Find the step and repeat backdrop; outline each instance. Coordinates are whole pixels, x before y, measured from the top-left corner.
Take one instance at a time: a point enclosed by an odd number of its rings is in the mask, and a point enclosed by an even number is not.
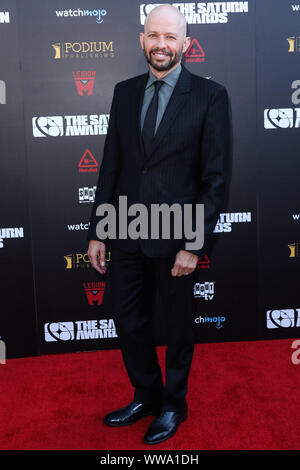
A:
[[[108,126],[113,89],[117,82],[148,71],[139,40],[145,17],[156,4],[130,0],[46,0],[0,0],[0,179],[1,195],[0,236],[0,283],[1,295],[0,340],[6,345],[7,357],[16,357],[74,351],[118,348],[118,338],[110,306],[111,293],[109,275],[100,275],[91,267],[87,254],[87,231],[98,178],[101,171],[102,153]],[[300,330],[300,303],[298,286],[300,259],[299,157],[298,152],[300,117],[300,4],[287,0],[234,1],[173,3],[186,17],[191,44],[181,60],[191,72],[221,83],[227,88],[232,103],[233,153],[230,192],[226,212],[220,214],[213,236],[215,242],[213,252],[199,259],[194,294],[196,301],[194,320],[198,343],[298,337]],[[157,343],[163,345],[168,334],[161,300],[155,292],[153,298]]]

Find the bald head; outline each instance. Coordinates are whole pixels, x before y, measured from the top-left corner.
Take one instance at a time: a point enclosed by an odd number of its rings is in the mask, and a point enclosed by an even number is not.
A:
[[[140,43],[151,71],[160,79],[181,63],[182,54],[188,49],[191,37],[186,37],[186,20],[180,11],[175,7],[168,4],[164,4],[156,7],[150,11],[145,20],[144,31],[140,33]]]
[[[175,7],[172,5],[167,4],[163,5],[160,5],[151,10],[149,14],[146,17],[144,25],[144,31],[145,33],[152,29],[152,26],[158,23],[163,23],[172,27],[173,31],[171,32],[175,32],[182,38],[186,37],[187,31],[187,27],[185,18],[183,14]]]

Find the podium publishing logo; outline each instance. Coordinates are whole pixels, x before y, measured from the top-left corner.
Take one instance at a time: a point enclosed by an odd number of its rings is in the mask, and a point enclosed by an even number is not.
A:
[[[290,244],[289,243],[288,247],[290,251],[289,252],[289,258],[299,258],[300,256],[300,242],[295,242]]]
[[[78,71],[74,72],[73,70],[73,75],[75,82],[77,90],[79,96],[85,96],[83,95],[91,96],[93,92],[94,82],[94,80],[96,75],[96,71]]]
[[[283,309],[267,310],[267,329],[282,328],[291,328],[300,327],[300,308],[291,308],[287,309]]]
[[[288,43],[289,49],[288,47],[288,52],[291,53],[300,52],[300,36],[293,36],[286,38],[286,39]]]
[[[113,41],[82,41],[80,42],[57,42],[51,45],[54,51],[54,59],[58,60],[65,59],[89,59],[114,57],[114,48]]]
[[[79,172],[97,172],[98,170],[98,163],[93,155],[89,149],[86,149],[78,165]]]
[[[191,42],[189,47],[185,53],[185,61],[188,62],[204,62],[205,58],[205,53],[203,49],[199,43],[196,38],[193,38]]]
[[[87,253],[76,253],[74,254],[69,254],[64,256],[65,262],[66,260],[66,265],[65,267],[67,270],[83,268],[89,268],[90,266],[90,261]]]
[[[91,264],[87,253],[77,253],[73,254],[69,254],[64,256],[65,262],[66,262],[65,269],[70,270],[75,269],[79,269],[90,268]],[[107,263],[108,262],[110,261],[111,253],[112,252],[108,251],[107,250],[105,259]]]

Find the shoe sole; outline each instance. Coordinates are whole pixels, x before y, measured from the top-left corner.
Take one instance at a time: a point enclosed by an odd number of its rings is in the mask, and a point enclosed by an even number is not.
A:
[[[127,426],[133,424],[139,420],[140,419],[147,416],[152,415],[156,416],[161,412],[159,411],[150,411],[144,413],[135,419],[129,422],[121,423],[112,423],[108,422],[104,417],[104,423],[109,426],[114,427],[118,427]]]
[[[161,443],[162,442],[174,436],[176,433],[178,429],[180,423],[185,421],[186,420],[188,415],[187,416],[187,412],[180,420],[178,425],[175,431],[171,434],[166,437],[163,438],[159,440],[153,441],[147,441],[144,437],[144,443],[152,445]]]

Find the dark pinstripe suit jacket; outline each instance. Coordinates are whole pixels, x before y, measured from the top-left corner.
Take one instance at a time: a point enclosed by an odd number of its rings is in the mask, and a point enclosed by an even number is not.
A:
[[[88,234],[88,240],[99,240],[96,233],[96,226],[100,218],[95,212],[100,203],[113,203],[118,210],[118,195],[126,195],[128,205],[138,202],[145,204],[149,209],[151,203],[204,203],[205,225],[205,242],[202,250],[188,250],[198,255],[206,253],[210,243],[212,233],[223,205],[228,177],[228,167],[230,147],[230,129],[229,102],[226,88],[219,83],[191,74],[182,64],[182,70],[154,138],[151,150],[145,155],[140,128],[140,115],[144,91],[148,77],[148,73],[120,82],[115,86],[108,130],[104,147],[104,152]],[[185,246],[184,233],[182,239],[133,239],[118,239],[110,241],[111,247],[115,246],[128,252],[134,252],[139,245],[146,256],[157,257],[170,257]],[[101,239],[107,244],[108,240]]]

